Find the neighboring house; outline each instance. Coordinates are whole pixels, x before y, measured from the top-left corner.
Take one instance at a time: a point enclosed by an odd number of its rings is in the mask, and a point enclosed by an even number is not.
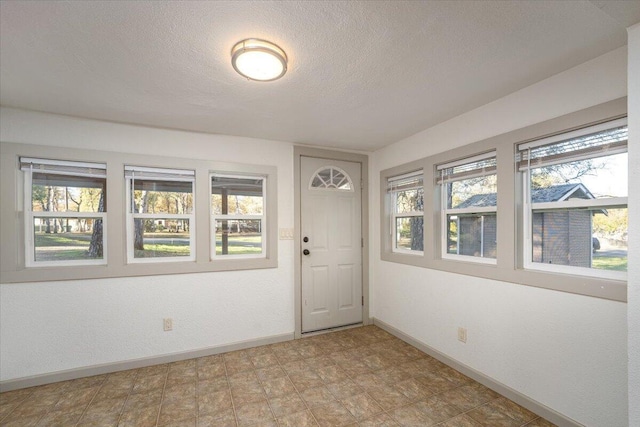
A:
[[[537,213],[533,213],[533,262],[586,267],[591,267],[592,251],[592,211],[582,210]],[[496,245],[496,214],[469,214],[458,216],[458,252],[463,255],[495,257]],[[595,198],[583,184],[564,184],[532,190],[532,203],[557,202],[574,198],[589,199]],[[490,193],[473,196],[456,206],[458,208],[496,206],[496,193]]]

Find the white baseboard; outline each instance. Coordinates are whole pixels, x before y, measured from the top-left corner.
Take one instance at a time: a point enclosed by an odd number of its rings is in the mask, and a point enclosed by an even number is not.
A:
[[[531,411],[553,423],[561,427],[584,427],[583,425],[509,387],[468,366],[463,364],[392,326],[378,319],[374,318],[373,323],[377,326],[413,346],[469,377]]]
[[[202,357],[259,346],[293,340],[294,332],[249,340],[201,349],[167,354],[123,361],[77,368],[45,374],[26,377],[3,381],[0,381],[0,392],[4,392],[62,381],[132,369]]]

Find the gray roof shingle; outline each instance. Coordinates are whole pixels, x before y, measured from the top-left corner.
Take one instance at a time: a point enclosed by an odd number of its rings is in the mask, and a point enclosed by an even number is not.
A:
[[[561,184],[553,186],[535,189],[532,190],[532,203],[538,203],[558,201],[578,187],[575,193],[576,197],[589,199],[593,198],[590,192],[581,184]],[[472,196],[456,206],[454,208],[485,207],[496,206],[497,198],[496,192],[495,193],[481,194]]]

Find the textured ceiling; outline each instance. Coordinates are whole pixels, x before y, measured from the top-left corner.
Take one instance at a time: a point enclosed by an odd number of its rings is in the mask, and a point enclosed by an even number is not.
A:
[[[224,134],[255,137],[349,149],[372,150],[391,143],[626,44],[626,27],[640,20],[640,1],[443,1],[255,2],[251,1],[181,2],[0,2],[0,104],[8,106],[113,121]],[[230,63],[230,50],[235,42],[248,37],[266,38],[282,46],[290,57],[289,70],[283,79],[269,83],[249,82],[235,73]]]

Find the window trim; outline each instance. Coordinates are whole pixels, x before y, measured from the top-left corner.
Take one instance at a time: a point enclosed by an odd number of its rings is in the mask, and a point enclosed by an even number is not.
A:
[[[267,176],[262,175],[222,172],[215,172],[210,172],[208,182],[209,192],[210,226],[210,259],[213,261],[219,261],[227,259],[258,259],[266,257],[268,234],[267,197]],[[212,192],[212,179],[214,176],[224,178],[249,179],[262,179],[262,194],[263,202],[262,215],[222,214],[217,215],[213,213],[213,209],[211,204]],[[228,220],[246,220],[257,219],[261,220],[261,254],[216,254],[216,232],[215,221],[220,218],[224,218]]]
[[[529,270],[524,268],[523,244],[524,234],[522,194],[523,188],[522,178],[515,164],[518,145],[614,120],[625,117],[627,112],[627,99],[624,97],[591,107],[446,151],[380,171],[380,256],[383,261],[398,263],[498,281],[625,302],[627,297],[627,282],[622,280],[553,272]],[[497,181],[499,194],[497,234],[497,261],[495,265],[442,258],[441,237],[440,186],[436,184],[438,165],[463,159],[492,150],[496,150],[498,176]],[[424,226],[425,244],[423,257],[392,253],[388,238],[389,226],[385,196],[387,177],[423,168],[425,187],[425,215]]]
[[[411,178],[418,177],[422,177],[422,187],[424,193],[424,173],[421,169],[415,171],[387,178],[387,193],[386,197],[390,198],[389,203],[391,208],[389,213],[390,221],[389,227],[390,231],[392,252],[402,254],[413,256],[420,256],[424,254],[424,250],[416,250],[400,248],[397,245],[398,241],[397,240],[398,235],[397,228],[397,220],[403,218],[411,218],[424,217],[424,209],[421,211],[412,211],[400,213],[396,213],[397,199],[397,193],[400,191],[394,191],[391,182],[396,181],[400,181]],[[423,222],[423,237],[424,235],[424,220]]]
[[[445,186],[448,182],[453,182],[485,176],[497,174],[497,167],[490,169],[488,174],[483,168],[476,172],[459,177],[459,179],[442,177],[442,171],[447,169],[474,163],[479,161],[497,158],[496,150],[489,152],[475,155],[436,166],[437,175],[436,182],[440,187],[440,217],[441,259],[456,260],[475,263],[493,265],[497,265],[497,258],[476,257],[471,255],[455,254],[448,253],[447,249],[448,243],[448,216],[458,214],[472,214],[495,213],[497,219],[497,202],[495,207],[459,208],[448,208],[447,203],[448,195]],[[484,222],[484,214],[482,217]]]
[[[126,252],[128,264],[148,264],[168,262],[194,262],[196,258],[196,227],[195,208],[196,204],[195,179],[195,170],[142,167],[133,165],[124,165],[124,176],[126,188],[125,192],[126,234]],[[134,249],[135,229],[135,219],[189,219],[189,256],[154,257],[142,258],[136,258]],[[192,182],[192,210],[190,214],[144,213],[137,213],[133,211],[133,205],[131,197],[133,190],[130,186],[136,181],[135,172],[147,173],[147,176],[142,175],[141,179],[148,181],[185,182]],[[159,175],[154,177],[154,173]]]
[[[580,154],[563,153],[561,161],[555,160],[556,156],[552,162],[541,160],[537,161],[533,164],[523,165],[524,160],[516,161],[516,167],[522,178],[523,231],[524,235],[522,248],[523,260],[523,268],[528,270],[567,274],[616,280],[627,280],[627,271],[620,271],[602,270],[589,267],[572,266],[556,264],[549,264],[533,261],[533,212],[569,211],[577,209],[593,210],[593,208],[628,209],[628,197],[615,197],[595,199],[576,199],[534,203],[530,201],[531,183],[531,170],[540,167],[563,164],[581,160],[595,159],[617,154],[627,153],[627,141],[623,143],[614,143],[614,148],[599,146],[576,150]],[[516,145],[517,155],[517,160],[522,158],[521,153],[527,150],[548,145],[555,143],[628,125],[628,121],[626,117],[590,126],[586,126],[580,129],[525,143]]]
[[[96,266],[108,264],[107,241],[107,211],[101,212],[79,212],[67,211],[63,212],[51,211],[45,211],[39,212],[33,211],[33,164],[52,166],[63,166],[104,170],[104,173],[99,175],[86,173],[72,172],[46,168],[40,172],[55,175],[61,175],[87,177],[104,177],[106,184],[107,165],[102,163],[78,162],[63,160],[44,159],[20,156],[20,169],[24,174],[24,202],[25,219],[24,226],[24,255],[25,267],[31,269],[35,268],[54,267]],[[103,230],[103,254],[102,259],[47,261],[35,261],[35,242],[33,229],[34,219],[39,218],[80,218],[101,219]],[[31,168],[22,167],[26,163],[31,163]]]
[[[381,260],[395,262],[410,265],[420,266],[425,255],[428,229],[426,223],[428,216],[423,213],[425,219],[423,222],[425,242],[423,249],[419,254],[414,251],[393,251],[393,239],[392,235],[393,231],[391,215],[392,209],[391,197],[389,197],[388,186],[388,180],[392,178],[396,178],[410,175],[422,170],[425,202],[424,208],[427,207],[426,202],[428,185],[424,185],[427,181],[427,177],[424,168],[423,162],[419,160],[413,162],[394,167],[380,172],[380,204],[379,208],[381,223],[380,238]]]
[[[3,195],[3,202],[0,206],[0,214],[4,220],[0,222],[0,270],[2,274],[2,283],[13,283],[106,278],[168,275],[206,272],[250,270],[278,267],[278,167],[269,165],[224,162],[202,159],[151,155],[5,142],[0,142],[0,189]],[[200,236],[208,236],[210,227],[207,179],[212,171],[226,171],[239,174],[259,174],[268,177],[266,213],[271,219],[266,231],[268,238],[265,258],[209,260],[209,239],[198,238],[196,244],[195,261],[158,263],[126,263],[126,206],[126,187],[123,176],[124,166],[133,164],[153,168],[195,170],[195,225]],[[25,268],[25,224],[24,175],[20,168],[20,157],[58,158],[74,162],[98,162],[107,164],[107,215],[108,229],[105,229],[105,251],[108,255],[108,262],[104,265],[59,266],[35,268]]]

